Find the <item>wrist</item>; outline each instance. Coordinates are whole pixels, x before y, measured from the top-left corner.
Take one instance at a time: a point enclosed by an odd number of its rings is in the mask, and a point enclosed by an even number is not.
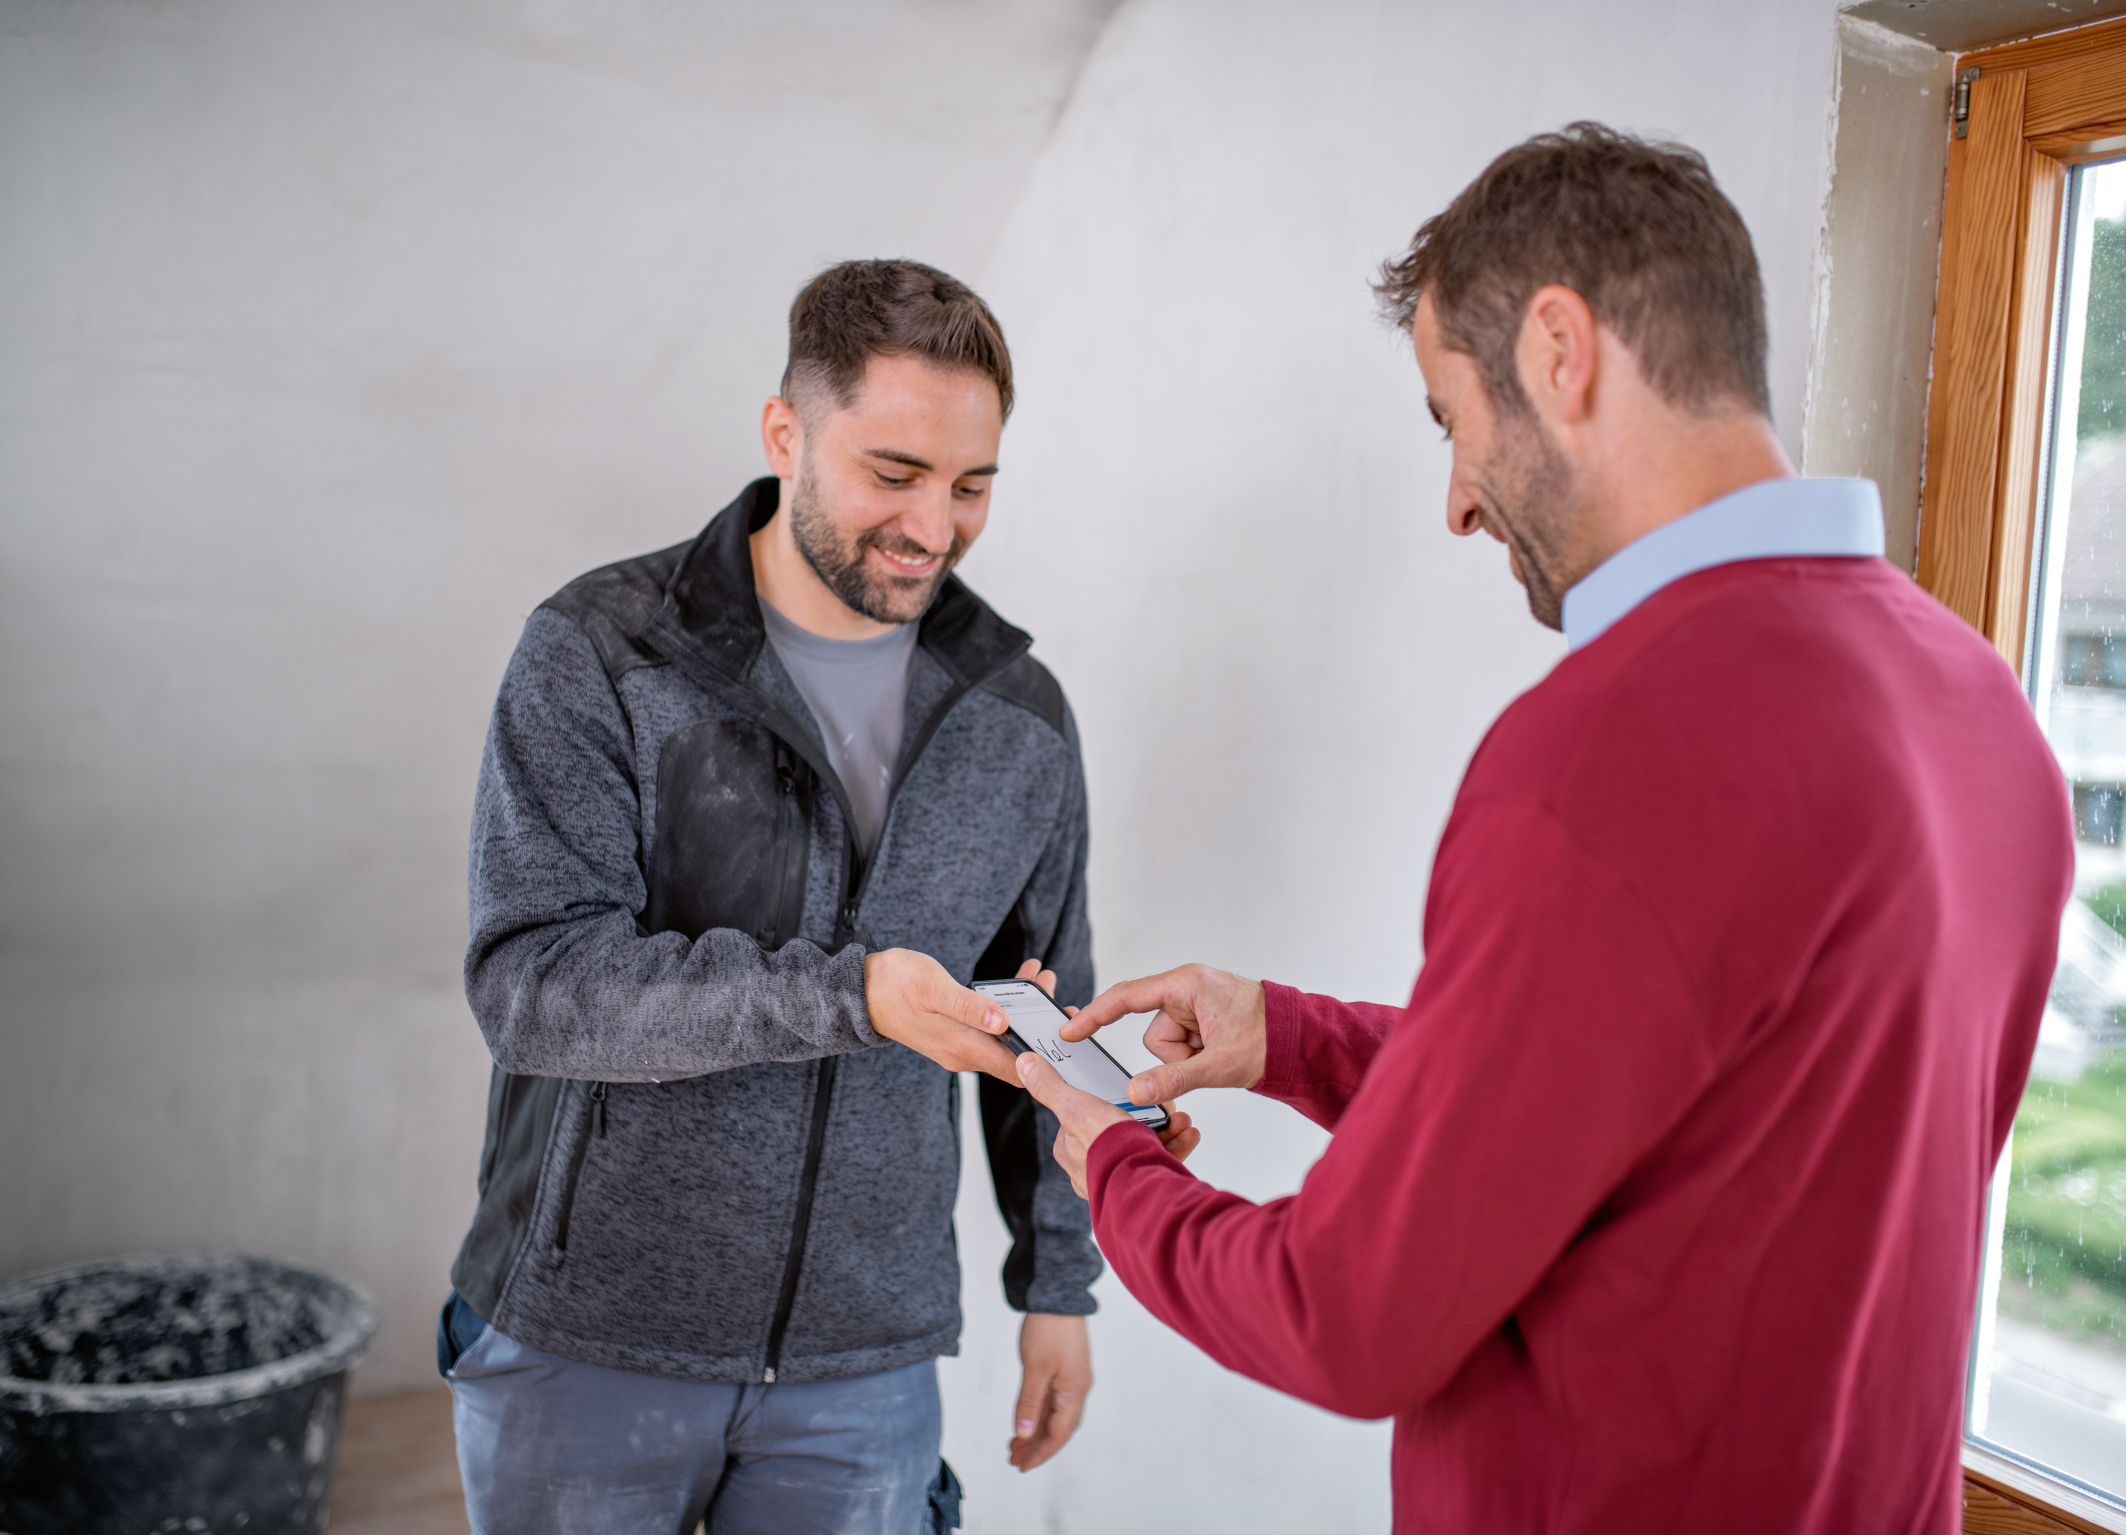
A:
[[[1296,989],[1277,983],[1263,981],[1259,1073],[1250,1090],[1273,1091],[1304,1076],[1297,1016],[1301,994]]]
[[[864,1006],[871,1031],[881,1039],[899,1041],[890,1015],[897,995],[893,973],[894,969],[893,952],[888,950],[875,950],[866,953],[862,960],[862,981]]]
[[[1257,1048],[1250,1064],[1254,1078],[1245,1084],[1245,1090],[1251,1091],[1260,1086],[1268,1073],[1270,1053],[1269,1036],[1269,984],[1260,980],[1248,980],[1253,992],[1253,1015],[1256,1025],[1254,1036]]]
[[[1023,1314],[1020,1333],[1022,1349],[1030,1347],[1048,1349],[1081,1346],[1089,1335],[1086,1316],[1051,1312],[1029,1311]]]

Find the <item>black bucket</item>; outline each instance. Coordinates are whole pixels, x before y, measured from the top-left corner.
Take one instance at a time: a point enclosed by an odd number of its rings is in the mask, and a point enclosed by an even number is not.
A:
[[[22,1535],[309,1535],[326,1522],[346,1375],[375,1329],[375,1309],[357,1287],[322,1273],[255,1257],[125,1257],[34,1273],[0,1284],[0,1533]]]

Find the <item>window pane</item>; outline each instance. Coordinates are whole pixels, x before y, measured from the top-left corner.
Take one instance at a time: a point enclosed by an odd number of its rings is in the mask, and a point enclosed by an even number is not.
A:
[[[2077,169],[2069,191],[2045,519],[2035,573],[2027,675],[2034,705],[2072,789],[2077,846],[2075,896],[2065,912],[2059,962],[2026,1092],[1992,1201],[1985,1282],[1974,1349],[1969,1429],[1989,1445],[2126,1500],[2126,572],[2126,161]]]

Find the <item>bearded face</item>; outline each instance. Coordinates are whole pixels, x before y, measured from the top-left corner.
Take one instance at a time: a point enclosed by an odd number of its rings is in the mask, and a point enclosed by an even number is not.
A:
[[[1525,588],[1532,615],[1547,628],[1562,629],[1562,596],[1586,571],[1575,568],[1569,537],[1578,493],[1570,465],[1532,416],[1517,414],[1499,417],[1492,454],[1472,477],[1483,504],[1483,521],[1508,544],[1513,572]]]
[[[876,622],[895,625],[915,621],[926,611],[943,580],[965,552],[967,540],[956,531],[942,556],[890,526],[876,526],[853,533],[821,484],[808,446],[802,455],[791,498],[791,537],[811,568],[842,603]],[[895,564],[914,565],[919,573],[894,574]]]

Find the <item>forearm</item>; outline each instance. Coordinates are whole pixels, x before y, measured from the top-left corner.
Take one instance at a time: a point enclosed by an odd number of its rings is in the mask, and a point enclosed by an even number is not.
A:
[[[1393,1341],[1364,1335],[1347,1314],[1359,1275],[1337,1263],[1315,1264],[1289,1240],[1295,1200],[1259,1205],[1196,1180],[1144,1127],[1123,1124],[1095,1140],[1087,1166],[1095,1233],[1117,1277],[1150,1312],[1228,1369],[1332,1411],[1359,1417],[1390,1416],[1422,1392],[1427,1379],[1445,1380],[1452,1372],[1451,1346],[1417,1317]]]
[[[1254,1091],[1293,1107],[1324,1128],[1334,1128],[1404,1009],[1371,1003],[1348,1003],[1264,981],[1265,1071]]]
[[[467,963],[467,993],[496,1063],[512,1073],[611,1081],[666,1081],[762,1062],[812,1059],[877,1045],[865,1004],[863,950],[854,944],[832,955],[801,939],[769,954],[743,932],[715,928],[691,943],[675,932],[643,936],[630,916],[612,913],[522,930],[486,948],[476,945]]]

